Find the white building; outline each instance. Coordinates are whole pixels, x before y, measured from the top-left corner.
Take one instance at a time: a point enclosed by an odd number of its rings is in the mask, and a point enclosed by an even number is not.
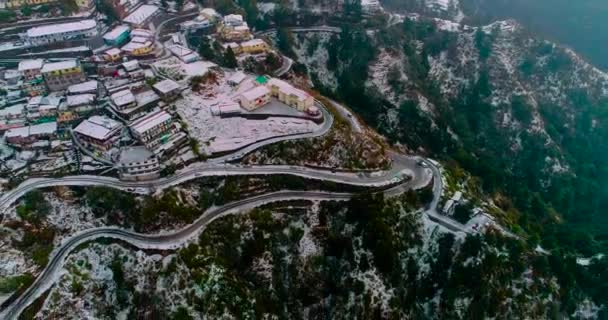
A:
[[[152,180],[160,177],[160,165],[157,157],[144,146],[136,146],[122,149],[119,156],[118,163],[121,180],[133,181]]]
[[[167,142],[176,131],[173,122],[172,116],[165,111],[156,111],[158,112],[153,112],[133,122],[130,126],[131,131],[135,137],[148,147],[148,148],[153,149],[159,145]]]
[[[138,8],[126,17],[122,21],[137,27],[142,27],[146,25],[150,20],[153,17],[161,11],[157,6],[153,5],[144,4]]]
[[[94,20],[88,19],[81,21],[35,27],[28,29],[26,35],[27,41],[34,45],[39,45],[75,39],[89,38],[98,35],[97,22]]]
[[[234,27],[238,26],[243,25],[244,21],[243,17],[242,15],[234,14],[229,14],[224,17],[223,22],[224,26],[229,26]]]
[[[238,99],[242,108],[251,111],[259,108],[269,103],[270,102],[271,92],[267,87],[263,86],[257,86],[245,92],[240,95]]]
[[[171,53],[185,63],[189,63],[201,60],[201,57],[194,51],[190,49],[180,45],[174,45],[167,47]]]

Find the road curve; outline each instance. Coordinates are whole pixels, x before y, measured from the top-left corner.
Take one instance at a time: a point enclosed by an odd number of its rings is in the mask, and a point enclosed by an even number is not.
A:
[[[122,240],[142,249],[175,249],[180,247],[200,233],[209,223],[221,216],[244,211],[265,204],[279,201],[304,199],[322,201],[346,201],[354,194],[316,191],[279,191],[233,202],[223,206],[210,208],[191,224],[173,233],[147,235],[112,227],[103,227],[86,230],[64,240],[62,244],[53,251],[46,267],[28,290],[0,314],[0,318],[5,319],[15,318],[31,303],[51,287],[66,258],[72,250],[82,243],[99,238],[110,238]],[[342,174],[324,172],[337,177],[333,180],[339,180],[344,183],[355,184],[351,179],[360,180],[362,184],[384,185],[388,188],[384,191],[387,196],[396,196],[407,190],[422,188],[430,182],[432,171],[417,165],[419,158],[392,154],[394,162],[398,168],[407,166],[416,165],[420,170],[408,169],[413,179],[403,180],[397,185],[389,187],[391,175],[387,174],[369,177],[349,176],[350,178]],[[75,183],[79,185],[88,180],[90,184],[100,184],[112,187],[124,187],[124,182],[108,179],[95,180],[94,177],[70,177],[57,179],[44,179],[31,183],[25,183],[16,189],[13,196],[3,197],[2,202],[3,206],[30,190],[44,186]],[[153,184],[157,187],[167,186],[182,179],[178,178],[174,180],[158,181]],[[435,195],[437,199],[441,195],[441,185],[435,184],[439,193]],[[256,168],[241,168],[247,170],[239,174],[251,174],[250,170]],[[303,172],[315,172],[320,171],[304,168]],[[436,206],[438,202],[434,201],[430,206]],[[126,185],[139,185],[130,183]],[[240,168],[234,166],[230,168]]]
[[[261,147],[279,142],[299,139],[314,138],[323,136],[329,132],[334,122],[334,117],[320,101],[314,100],[321,113],[324,120],[320,127],[314,131],[309,133],[289,135],[281,136],[258,141],[244,147],[224,156],[207,159],[207,162],[214,163],[220,163],[236,161],[241,159],[246,155]]]

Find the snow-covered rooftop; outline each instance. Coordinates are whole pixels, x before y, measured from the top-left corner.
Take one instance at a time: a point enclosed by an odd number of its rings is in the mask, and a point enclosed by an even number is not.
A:
[[[128,23],[135,24],[142,24],[159,11],[158,6],[145,4],[136,9],[136,10],[123,19],[123,21]]]
[[[243,17],[242,15],[234,14],[229,14],[224,17],[224,23],[228,25],[233,25],[243,23]]]
[[[133,94],[130,90],[131,89],[127,89],[120,91],[113,94],[110,97],[114,104],[119,107],[135,102],[135,98]]]
[[[57,130],[57,122],[49,122],[25,127],[10,129],[5,132],[5,137],[8,138],[23,137],[23,138],[27,137],[31,135],[37,135],[54,134]]]
[[[18,69],[20,71],[32,70],[37,69],[41,69],[44,61],[41,59],[32,59],[28,60],[23,60],[19,62]]]
[[[17,104],[12,106],[11,106],[1,109],[0,110],[0,119],[3,119],[7,117],[21,115],[25,109],[25,105],[23,104]]]
[[[129,61],[125,62],[121,65],[125,68],[126,71],[131,71],[135,70],[139,68],[139,64],[138,60],[131,60]]]
[[[130,147],[122,149],[120,153],[119,160],[120,164],[126,164],[136,162],[143,162],[148,160],[154,156],[154,154],[144,146],[136,146],[134,147]]]
[[[27,30],[27,36],[31,38],[45,36],[54,34],[84,31],[96,28],[97,23],[94,19],[81,20],[83,21],[65,23],[48,25],[38,27],[34,27]]]
[[[148,40],[144,43],[132,41],[128,43],[121,48],[121,50],[129,52],[138,49],[142,48],[149,47],[152,45],[152,42]]]
[[[166,94],[171,92],[180,88],[179,84],[174,81],[169,79],[165,79],[153,85],[153,87],[157,90],[162,94]]]
[[[133,37],[139,37],[152,38],[153,36],[153,35],[149,30],[143,29],[133,29],[130,34],[132,38]]]
[[[81,94],[77,95],[73,95],[67,96],[67,100],[66,103],[68,107],[80,106],[81,105],[87,104],[91,104],[95,101],[95,97],[97,97],[93,94]]]
[[[105,116],[93,116],[81,122],[74,130],[76,132],[80,134],[88,136],[98,140],[106,140],[120,129],[123,126],[118,122]]]
[[[117,38],[126,32],[130,30],[129,26],[123,25],[119,25],[103,36],[104,39],[110,41],[116,40]]]
[[[105,54],[112,56],[117,55],[121,53],[121,50],[117,48],[112,48],[107,50],[106,49]]]
[[[161,98],[152,90],[146,90],[148,91],[141,92],[135,95],[135,97],[138,107],[144,106],[157,101]]]
[[[149,41],[147,37],[142,37],[136,36],[131,38],[131,42],[138,43],[145,43]]]
[[[79,65],[78,61],[75,59],[71,60],[69,60],[44,64],[41,71],[43,73],[72,68],[78,67]]]
[[[130,125],[131,129],[135,132],[139,134],[143,134],[157,126],[163,123],[172,119],[171,115],[164,111],[159,111],[147,115],[141,119],[137,120]]]
[[[90,80],[85,82],[72,85],[68,87],[68,93],[75,94],[77,93],[94,92],[98,89],[98,81],[96,80]]]
[[[173,54],[176,56],[180,57],[185,56],[194,52],[190,49],[180,45],[173,45],[167,47],[171,52]]]
[[[258,38],[242,42],[241,45],[242,47],[255,46],[260,45],[264,45],[267,43],[261,39],[256,39]]]
[[[258,86],[240,94],[246,99],[252,101],[260,98],[266,95],[270,94],[270,93],[269,89],[264,86]]]
[[[228,83],[237,84],[239,84],[247,77],[245,73],[241,71],[237,71],[237,72],[230,76],[227,80]]]
[[[280,91],[284,92],[285,94],[297,96],[296,97],[301,100],[307,99],[311,96],[308,93],[302,90],[296,88],[292,85],[287,82],[284,81],[276,78],[272,78],[268,81],[268,85],[272,86],[276,86],[278,87]]]

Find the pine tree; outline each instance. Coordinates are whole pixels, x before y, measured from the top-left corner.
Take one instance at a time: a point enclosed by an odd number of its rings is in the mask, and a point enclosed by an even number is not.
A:
[[[232,49],[229,46],[224,56],[224,66],[228,68],[236,68],[238,65],[235,54],[234,53]]]

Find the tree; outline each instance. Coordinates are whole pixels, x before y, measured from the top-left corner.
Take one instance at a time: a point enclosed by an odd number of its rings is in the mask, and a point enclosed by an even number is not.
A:
[[[20,10],[22,14],[22,15],[26,16],[30,16],[32,14],[32,10],[31,7],[27,6],[25,6]]]
[[[202,57],[206,59],[211,61],[215,61],[216,57],[216,55],[210,43],[210,39],[206,36],[202,36],[198,51],[201,56]]]
[[[17,208],[17,213],[20,218],[24,220],[34,224],[39,225],[43,220],[50,212],[51,206],[45,198],[42,192],[38,190],[35,190],[28,193],[24,196],[21,204]]]
[[[277,34],[277,46],[281,52],[282,52],[286,55],[287,55],[294,58],[295,54],[293,50],[293,36],[290,30],[286,28],[282,27],[278,29]]]
[[[224,55],[224,66],[228,68],[236,68],[238,67],[238,63],[235,55],[232,49],[229,46]]]

